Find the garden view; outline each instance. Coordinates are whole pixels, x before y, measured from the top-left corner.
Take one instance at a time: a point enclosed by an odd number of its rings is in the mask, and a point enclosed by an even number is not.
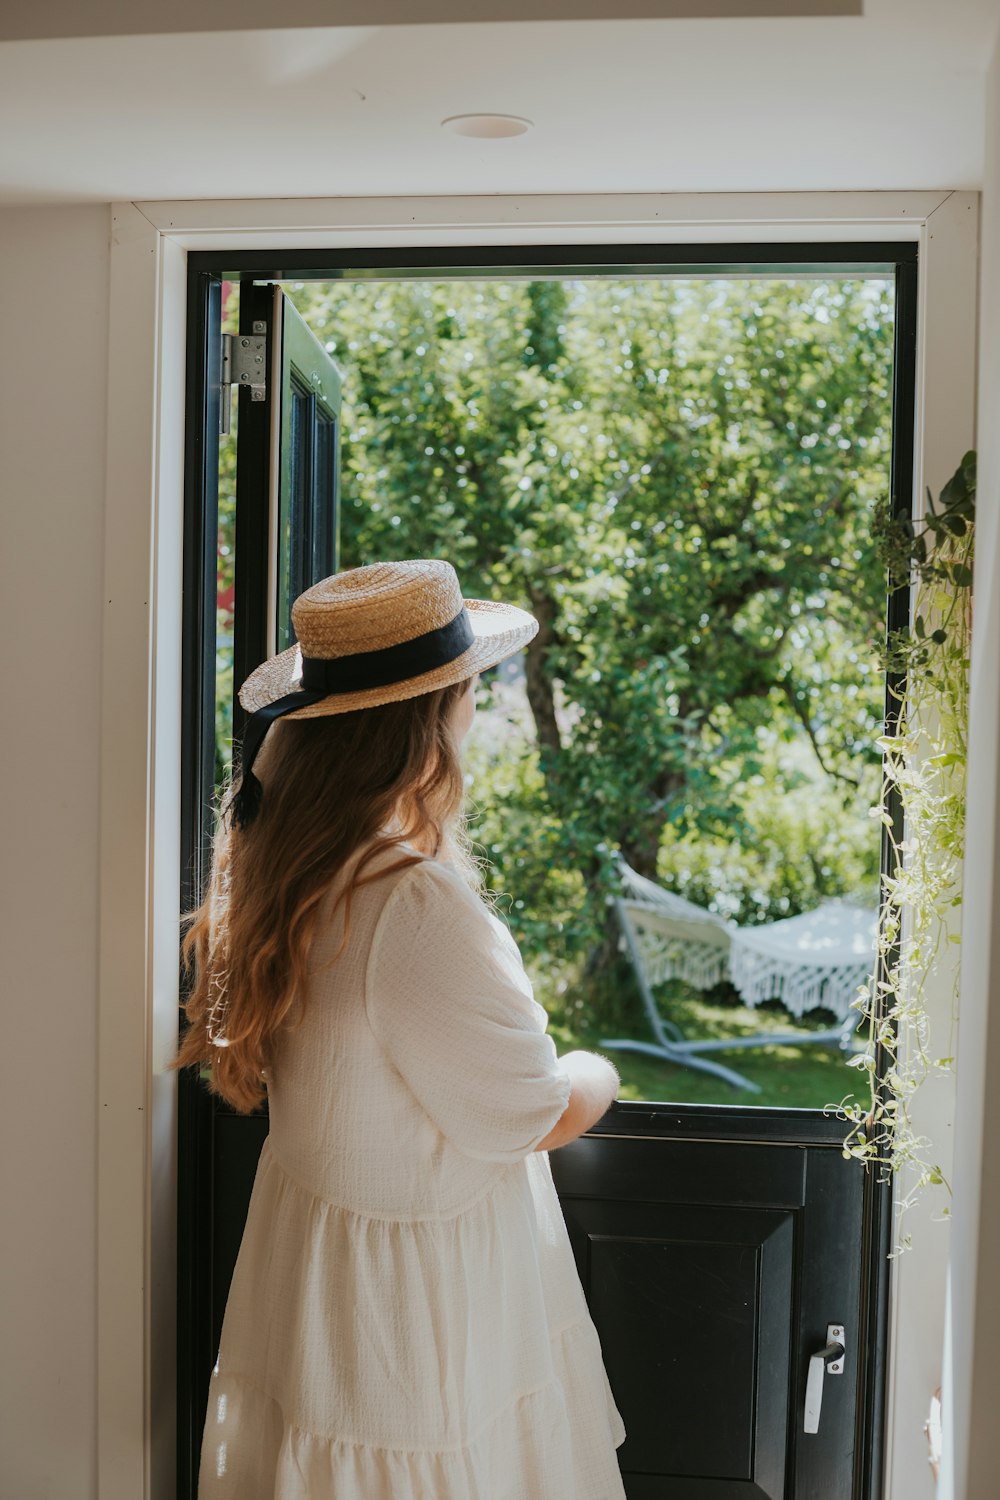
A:
[[[833,897],[876,908],[880,826],[868,813],[878,799],[884,691],[877,648],[884,626],[886,576],[877,558],[874,516],[889,484],[893,303],[891,279],[758,278],[750,279],[343,281],[286,285],[294,304],[343,370],[341,565],[410,556],[443,556],[454,563],[467,595],[504,598],[532,610],[541,628],[523,657],[484,678],[467,760],[471,832],[561,1049],[650,1032],[609,897],[621,888],[615,858],[701,908],[752,928],[811,911]],[[857,1080],[837,1047],[784,1042],[727,1056],[762,1092],[742,1095],[721,1080],[628,1052],[616,1053],[625,1097],[821,1107],[838,1103]],[[726,981],[702,991],[674,978],[656,989],[660,1010],[692,1036],[723,1038],[830,1027],[822,1010],[791,1018],[775,1000],[748,1009]],[[223,441],[220,507],[220,760],[228,760],[234,441]]]

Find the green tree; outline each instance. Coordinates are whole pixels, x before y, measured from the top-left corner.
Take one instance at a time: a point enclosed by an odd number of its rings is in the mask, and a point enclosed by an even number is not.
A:
[[[441,555],[453,561],[468,592],[520,600],[541,624],[524,662],[534,739],[507,767],[481,766],[478,783],[498,778],[506,798],[502,818],[484,808],[479,825],[502,884],[524,901],[519,937],[577,949],[603,932],[608,856],[619,848],[640,871],[679,878],[678,851],[727,837],[772,839],[771,850],[734,898],[742,911],[788,911],[876,871],[875,840],[850,857],[822,860],[808,835],[775,899],[761,897],[761,872],[780,865],[781,818],[755,818],[747,789],[766,772],[771,787],[793,791],[811,767],[815,838],[866,810],[877,790],[882,683],[869,642],[880,632],[885,581],[873,549],[870,520],[874,499],[887,486],[892,352],[892,289],[874,282],[660,280],[601,282],[334,283],[291,290],[299,309],[345,368],[343,555],[349,564],[396,556]]]

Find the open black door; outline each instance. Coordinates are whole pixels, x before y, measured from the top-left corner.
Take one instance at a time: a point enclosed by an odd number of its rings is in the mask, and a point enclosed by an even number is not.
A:
[[[339,449],[342,376],[337,364],[318,342],[278,284],[246,284],[241,291],[239,339],[264,339],[268,378],[264,391],[241,389],[237,451],[234,670],[237,685],[266,657],[294,643],[290,606],[302,591],[337,569],[339,546]],[[234,735],[238,737],[243,727],[238,706],[234,711]]]
[[[186,579],[189,603],[186,625],[186,701],[193,728],[184,759],[184,911],[197,904],[206,872],[216,769],[216,597],[220,427],[229,432],[229,404],[236,390],[239,400],[236,451],[235,596],[233,614],[233,684],[238,685],[261,661],[294,641],[290,610],[297,594],[336,570],[338,560],[341,373],[277,285],[245,283],[241,289],[239,333],[222,337],[221,281],[204,273],[192,278],[189,391],[205,418],[189,447]],[[204,1082],[185,1075],[181,1080],[179,1256],[179,1495],[194,1496],[208,1385],[260,1150],[267,1133],[267,1110],[242,1117],[207,1092]],[[236,699],[228,706],[235,739],[241,735],[245,716]]]
[[[738,1095],[731,1104],[622,1103],[583,1139],[551,1155],[553,1172],[614,1392],[629,1435],[619,1454],[629,1500],[876,1500],[880,1490],[891,1193],[842,1155],[843,1122],[816,1109],[755,1108]],[[240,337],[264,337],[268,377],[265,393],[240,392],[236,504],[235,682],[291,639],[289,606],[303,587],[336,567],[337,445],[341,374],[276,286],[258,284],[279,257],[246,256],[242,262]],[[267,1119],[234,1116],[185,1079],[182,1118],[181,1495],[193,1496],[207,1383]],[[215,689],[210,601],[215,575],[211,434],[217,427],[212,320],[218,324],[218,276],[208,256],[192,257],[189,477],[188,776],[186,803],[188,902],[196,890],[204,855],[209,676]],[[816,246],[824,265],[878,266],[896,279],[892,490],[905,510],[910,496],[917,267],[914,246]],[[327,252],[310,272],[307,253],[295,256],[296,275],[406,274],[454,265],[481,278],[522,265],[524,250],[412,251],[405,264],[382,253]],[[807,247],[631,247],[622,256],[629,266],[704,263],[715,276],[726,267],[803,265]],[[606,274],[608,246],[573,248],[572,274]],[[531,275],[566,267],[565,247],[532,248]]]

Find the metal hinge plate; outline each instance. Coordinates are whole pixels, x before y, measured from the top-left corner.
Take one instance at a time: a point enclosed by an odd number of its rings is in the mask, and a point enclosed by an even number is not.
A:
[[[226,334],[222,335],[221,392],[222,400],[221,431],[223,435],[229,433],[232,386],[249,387],[252,402],[265,402],[267,389],[266,370],[266,323],[254,321],[252,335]]]
[[[266,337],[262,335],[223,335],[222,373],[223,385],[246,385],[250,387],[252,400],[264,400],[266,393]]]

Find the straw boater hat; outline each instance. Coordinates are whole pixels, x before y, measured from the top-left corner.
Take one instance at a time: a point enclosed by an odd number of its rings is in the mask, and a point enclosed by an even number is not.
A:
[[[292,620],[299,643],[259,666],[244,682],[238,697],[250,716],[243,738],[241,783],[234,800],[234,820],[239,827],[251,821],[259,805],[260,789],[251,767],[269,726],[278,718],[302,719],[338,714],[412,698],[472,677],[522,648],[538,632],[537,620],[516,606],[463,597],[455,570],[441,559],[378,563],[333,575],[305,591],[292,606]]]

